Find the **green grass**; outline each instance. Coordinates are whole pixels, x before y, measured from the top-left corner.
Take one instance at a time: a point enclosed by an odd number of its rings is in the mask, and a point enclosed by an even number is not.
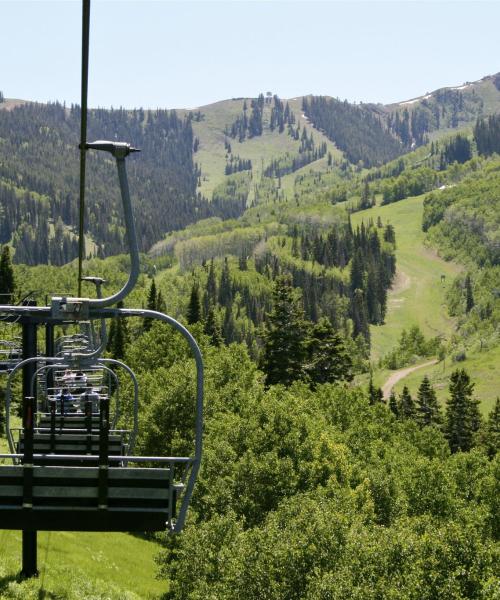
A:
[[[461,269],[460,265],[444,261],[430,248],[425,245],[425,237],[420,228],[424,195],[383,206],[377,207],[351,215],[353,224],[359,224],[362,220],[375,219],[380,215],[384,223],[391,222],[396,232],[398,278],[394,289],[389,294],[385,325],[371,327],[372,345],[372,358],[374,363],[396,345],[402,330],[418,324],[426,336],[440,335],[446,341],[454,331],[455,325],[454,320],[448,316],[445,301],[445,294],[454,277]],[[411,393],[416,395],[417,389],[425,373],[429,376],[440,401],[444,402],[448,394],[448,382],[451,372],[458,368],[465,368],[475,383],[475,394],[481,401],[481,411],[486,414],[490,411],[499,393],[500,379],[498,368],[500,357],[500,347],[483,352],[469,353],[465,361],[456,364],[447,356],[443,369],[443,363],[414,372],[399,382],[394,388],[398,394],[404,385],[408,386]],[[387,369],[375,371],[374,378],[376,385],[382,385],[390,373]],[[445,275],[445,281],[441,283],[441,275]]]
[[[0,531],[0,598],[18,598],[24,600],[30,598],[83,598],[103,598],[115,600],[136,599],[158,599],[168,590],[168,582],[155,579],[157,570],[154,560],[159,550],[158,544],[129,534],[120,533],[56,532],[38,532],[38,566],[41,576],[33,581],[21,583],[16,579],[20,570],[21,552],[21,531]],[[0,436],[0,453],[8,452],[7,440]]]
[[[424,196],[419,196],[384,206],[378,206],[352,215],[353,226],[380,216],[384,223],[390,222],[394,226],[396,233],[397,276],[393,290],[389,292],[385,325],[371,327],[372,345],[372,360],[377,361],[396,345],[402,330],[418,324],[426,336],[441,336],[446,340],[454,329],[454,321],[448,316],[445,301],[445,294],[453,279],[460,271],[461,267],[451,262],[446,262],[424,244],[425,236],[421,229],[421,224]],[[440,281],[442,275],[446,276],[444,282]]]
[[[158,544],[127,534],[119,533],[38,532],[38,566],[40,573],[39,578],[30,582],[18,585],[15,580],[20,569],[21,551],[21,532],[0,531],[0,598],[28,598],[32,592],[34,598],[108,598],[119,599],[132,598],[151,599],[160,598],[167,590],[167,583],[155,579],[156,569],[153,559],[158,551]],[[82,585],[90,580],[92,588],[82,592]],[[96,596],[95,591],[102,595]]]
[[[395,389],[396,393],[400,393],[404,385],[408,386],[411,394],[415,397],[419,386],[424,375],[428,376],[435,390],[439,401],[444,405],[448,395],[449,378],[452,372],[458,368],[464,368],[469,374],[475,385],[474,396],[481,400],[480,408],[483,415],[487,415],[492,409],[499,393],[499,384],[498,365],[500,361],[500,346],[487,351],[468,355],[466,360],[456,363],[447,357],[445,361],[428,368],[422,369],[411,374],[396,384]]]
[[[198,108],[204,117],[200,122],[192,122],[194,135],[200,139],[199,151],[194,155],[194,159],[201,168],[202,173],[199,191],[207,197],[211,199],[214,188],[225,179],[224,170],[226,162],[226,151],[224,145],[225,136],[224,131],[226,125],[230,125],[242,112],[243,99],[237,100],[226,100]],[[241,143],[234,139],[228,138],[233,154],[252,161],[252,172],[255,183],[259,180],[262,172],[262,168],[267,166],[271,160],[287,152],[294,154],[298,152],[300,142],[294,140],[285,132],[279,134],[276,130],[272,133],[267,126],[269,121],[271,108],[267,104],[263,110],[264,132],[262,136],[246,139]],[[301,129],[306,128],[308,134],[313,133],[315,141],[318,145],[323,142],[327,143],[328,150],[338,159],[341,155],[340,150],[320,132],[312,128],[305,117],[302,117],[301,104],[301,97],[289,102]],[[287,177],[285,187],[287,192],[291,190],[296,174],[292,174]],[[324,161],[316,161],[313,165],[318,164],[318,170],[324,170]],[[178,111],[180,115],[188,111]],[[250,108],[250,99],[246,103]],[[249,200],[253,199],[251,192]]]

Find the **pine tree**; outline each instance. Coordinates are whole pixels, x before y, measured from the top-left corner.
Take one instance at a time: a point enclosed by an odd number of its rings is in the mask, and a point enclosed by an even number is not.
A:
[[[391,389],[391,391],[389,399],[389,408],[391,411],[395,416],[397,419],[399,416],[399,411],[397,399],[394,389]]]
[[[415,404],[407,386],[404,386],[402,392],[400,396],[398,409],[400,418],[405,419],[411,419],[415,418],[416,412],[415,408]]]
[[[206,287],[207,299],[209,304],[215,305],[217,298],[217,285],[215,271],[214,262],[213,258],[210,263]]]
[[[157,311],[157,291],[155,281],[153,278],[148,292],[146,308],[149,310]],[[144,318],[144,330],[147,331],[151,328],[152,323],[152,319],[148,318]]]
[[[355,292],[357,289],[364,290],[364,277],[363,256],[361,250],[358,248],[354,255],[351,263],[350,276],[350,287],[353,297]]]
[[[266,375],[266,383],[270,385],[280,383],[288,386],[294,381],[304,377],[304,364],[307,352],[308,333],[303,311],[293,289],[290,277],[281,276],[276,279],[273,295],[273,310],[269,313],[262,362],[262,368]]]
[[[163,298],[161,290],[158,290],[156,302],[156,310],[159,312],[165,313],[166,311],[166,303],[164,299]]]
[[[493,458],[500,449],[500,398],[497,397],[495,405],[489,416],[484,428],[483,444],[489,457]]]
[[[14,273],[11,261],[10,253],[10,249],[8,245],[4,245],[1,252],[0,259],[0,304],[8,304],[12,302],[12,296],[15,291],[15,286]]]
[[[426,375],[422,381],[417,392],[416,413],[416,419],[420,426],[424,427],[433,424],[439,425],[442,421],[439,404],[438,405],[436,394],[430,383],[429,379]]]
[[[475,305],[474,301],[471,280],[470,274],[467,274],[464,284],[465,290],[465,311],[467,315]]]
[[[460,451],[468,451],[474,446],[474,437],[480,426],[480,415],[477,401],[472,396],[474,385],[470,380],[470,377],[464,369],[458,369],[451,374],[449,390],[450,392],[450,397],[447,401],[444,432],[453,453]]]
[[[225,310],[224,319],[222,330],[222,334],[227,345],[235,341],[235,325],[232,308],[232,305],[228,305]]]
[[[190,298],[187,310],[187,322],[191,325],[196,323],[201,320],[201,308],[199,294],[199,287],[197,283],[194,283],[192,287],[191,292]]]
[[[368,316],[366,302],[362,289],[356,289],[354,293],[352,304],[353,335],[354,338],[361,334],[369,345],[370,340],[370,336],[368,320]]]
[[[211,343],[217,347],[221,345],[223,341],[221,329],[219,324],[215,310],[212,304],[211,306],[210,304],[204,326],[204,333],[210,337]]]
[[[116,317],[112,319],[109,332],[107,348],[111,355],[111,357],[117,360],[121,360],[124,358],[126,345],[129,341],[128,327],[126,318],[120,317]],[[117,304],[117,308],[123,308],[124,304],[122,300]]]
[[[242,271],[247,271],[248,269],[247,261],[247,257],[245,252],[242,252],[239,257],[239,270]]]
[[[324,316],[312,327],[308,347],[308,364],[307,371],[313,387],[318,384],[329,383],[340,380],[351,381],[353,377],[352,368],[352,361],[350,356],[340,335],[336,332],[328,319]]]
[[[368,393],[369,401],[370,405],[374,405],[385,400],[383,398],[383,393],[381,389],[376,387],[373,383],[372,373],[370,373],[370,377],[368,389]]]
[[[218,294],[218,301],[221,306],[229,306],[232,302],[232,295],[231,280],[228,261],[226,256],[223,265],[221,276]]]

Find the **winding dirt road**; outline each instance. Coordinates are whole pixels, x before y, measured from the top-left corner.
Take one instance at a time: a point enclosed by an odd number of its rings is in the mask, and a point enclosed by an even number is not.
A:
[[[403,379],[411,373],[419,369],[430,366],[435,364],[439,361],[435,358],[434,360],[424,363],[410,367],[404,368],[396,371],[391,374],[382,387],[382,390],[384,399],[388,399],[390,395],[392,388],[402,379]]]

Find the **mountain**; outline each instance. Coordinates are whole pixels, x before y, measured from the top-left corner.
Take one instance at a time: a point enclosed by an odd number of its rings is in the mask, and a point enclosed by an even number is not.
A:
[[[129,178],[136,209],[140,248],[145,252],[168,233],[207,217],[235,218],[243,214],[247,207],[278,200],[293,200],[295,180],[314,170],[318,181],[310,185],[311,194],[324,175],[331,191],[334,180],[339,191],[351,171],[383,165],[414,150],[422,145],[461,130],[469,131],[479,116],[500,112],[500,74],[452,88],[446,88],[395,104],[353,104],[330,97],[308,96],[284,100],[269,92],[255,97],[226,100],[192,110],[92,110],[89,114],[89,138],[124,139],[143,149],[142,155],[129,159]],[[77,256],[76,230],[78,207],[78,161],[79,109],[55,103],[47,105],[6,98],[0,96],[0,213],[3,217],[0,229],[0,243],[10,242],[17,251],[16,260],[30,264],[45,263],[62,264]],[[86,254],[104,256],[115,254],[124,250],[123,229],[115,169],[104,157],[89,154],[87,188]]]

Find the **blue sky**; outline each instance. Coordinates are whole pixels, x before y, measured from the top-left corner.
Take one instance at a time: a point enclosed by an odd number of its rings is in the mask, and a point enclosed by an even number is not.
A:
[[[409,1],[390,2],[276,1],[148,1],[92,0],[89,106],[195,107],[225,98],[256,95],[260,92],[272,91],[285,98],[311,93],[336,96],[354,101],[380,101],[385,103],[408,99],[439,87],[457,85],[500,71],[500,2],[462,1],[457,2]],[[80,94],[81,6],[80,1],[0,0],[0,26],[2,45],[0,56],[0,88],[6,96],[42,101],[55,100],[78,103]]]

